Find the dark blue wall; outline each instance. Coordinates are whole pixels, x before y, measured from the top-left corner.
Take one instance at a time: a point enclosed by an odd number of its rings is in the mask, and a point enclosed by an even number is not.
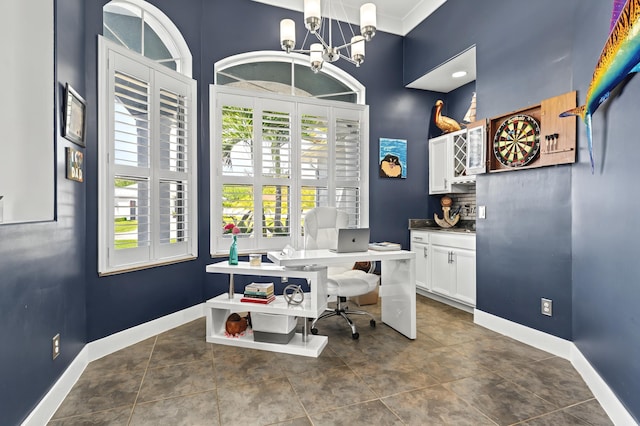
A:
[[[82,90],[88,102],[88,139],[85,151],[86,183],[80,184],[64,179],[64,148],[71,145],[56,128],[57,190],[57,222],[0,226],[0,337],[11,346],[0,352],[3,369],[0,384],[0,424],[17,424],[29,413],[82,348],[85,343],[193,305],[225,290],[226,278],[204,274],[204,267],[209,261],[209,157],[208,86],[213,80],[213,63],[232,54],[261,49],[278,49],[278,21],[285,16],[300,19],[300,14],[246,0],[157,0],[151,1],[179,25],[194,55],[194,77],[198,79],[200,139],[199,154],[199,260],[103,278],[97,277],[97,34],[101,33],[101,9],[105,1],[57,0],[57,74],[56,101],[59,106],[61,85],[68,82]],[[637,279],[640,273],[634,236],[635,212],[639,210],[631,154],[639,141],[629,122],[636,108],[640,82],[633,78],[620,95],[594,116],[596,155],[599,162],[595,176],[590,175],[582,127],[579,133],[579,165],[478,176],[477,203],[487,205],[487,219],[478,222],[477,246],[478,304],[479,309],[563,338],[572,339],[636,417],[640,417],[638,308],[640,295]],[[565,1],[484,0],[481,5],[461,0],[449,0],[405,39],[380,32],[367,47],[367,60],[361,69],[337,62],[366,86],[370,115],[370,153],[375,158],[380,137],[408,139],[408,177],[405,181],[377,178],[377,160],[370,163],[372,239],[398,241],[408,246],[407,218],[424,218],[429,210],[427,156],[427,120],[438,93],[404,89],[403,85],[471,45],[477,44],[478,117],[492,117],[577,88],[583,96],[607,32],[610,5]],[[63,353],[55,362],[50,359],[51,337],[61,332]],[[554,318],[539,315],[539,297],[554,299]],[[504,61],[513,55],[525,56],[524,61]],[[250,22],[257,27],[248,32],[240,22]],[[408,58],[403,67],[402,50]]]
[[[640,141],[632,122],[636,114],[640,82],[634,77],[624,88],[621,94],[602,106],[594,117],[594,142],[597,161],[595,175],[591,175],[583,125],[578,125],[578,163],[574,165],[479,175],[477,182],[477,204],[487,206],[487,219],[477,221],[477,305],[480,310],[573,341],[636,419],[640,418],[640,333],[637,314],[640,296],[636,222],[636,212],[640,211],[631,154]],[[578,90],[579,103],[583,103],[595,64],[607,38],[612,2],[486,0],[479,4],[458,0],[449,0],[406,38],[405,81],[411,81],[434,66],[472,44],[477,46],[477,94],[478,118],[497,116],[572,90]],[[540,316],[540,297],[552,298],[554,302],[554,317]],[[447,17],[455,17],[456,26],[447,27]]]
[[[55,131],[51,136],[51,149],[55,149],[56,172],[55,181],[57,204],[57,219],[50,222],[0,225],[0,341],[4,342],[0,355],[0,425],[19,424],[36,405],[78,354],[86,342],[85,281],[85,199],[86,185],[65,179],[65,147],[80,148],[62,137],[60,131],[60,113],[64,85],[67,81],[82,94],[84,86],[84,44],[82,27],[84,7],[83,0],[59,0],[55,4],[57,18],[56,49],[57,78],[55,82],[52,69],[51,91],[55,91]],[[61,356],[52,361],[52,338],[58,332],[61,336]],[[29,140],[15,140],[11,143],[29,143]],[[54,119],[54,109],[52,105],[52,122]]]
[[[580,163],[572,168],[573,266],[573,338],[579,349],[613,389],[636,419],[640,421],[640,311],[640,271],[637,218],[640,207],[637,185],[637,168],[633,163],[640,139],[636,124],[640,94],[640,78],[634,76],[628,83],[619,87],[618,92],[597,110],[593,117],[595,173],[591,175],[584,125],[578,127],[581,142]],[[573,59],[574,81],[580,93],[579,102],[583,104],[592,73],[609,30],[610,3],[595,1],[577,8],[574,44],[581,47],[574,50]]]

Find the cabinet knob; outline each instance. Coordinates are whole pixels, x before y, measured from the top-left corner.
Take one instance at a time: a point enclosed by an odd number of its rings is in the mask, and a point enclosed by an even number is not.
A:
[[[423,247],[423,254],[426,259],[428,256],[428,254],[427,247]]]

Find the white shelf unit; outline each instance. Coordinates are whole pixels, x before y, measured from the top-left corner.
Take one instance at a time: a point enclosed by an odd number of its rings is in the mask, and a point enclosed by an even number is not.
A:
[[[237,265],[229,265],[227,261],[217,263],[206,266],[207,273],[221,273],[228,274],[230,278],[234,275],[246,275],[295,278],[305,278],[311,287],[305,294],[304,302],[299,305],[288,305],[283,296],[277,296],[275,301],[268,304],[260,304],[240,301],[242,294],[234,294],[231,299],[228,293],[224,293],[205,302],[206,318],[206,341],[212,343],[271,351],[313,357],[318,357],[327,344],[328,340],[327,336],[297,333],[288,344],[271,343],[254,341],[251,329],[242,337],[226,337],[225,332],[225,321],[232,312],[257,312],[302,317],[305,322],[307,318],[317,318],[325,309],[327,305],[326,285],[327,267],[302,268],[296,269],[279,266],[267,263],[260,266],[250,266],[248,262],[241,262]]]

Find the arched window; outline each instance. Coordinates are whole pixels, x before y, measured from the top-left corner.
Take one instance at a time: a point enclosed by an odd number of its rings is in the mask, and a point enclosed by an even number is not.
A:
[[[182,35],[166,15],[150,4],[141,0],[113,0],[103,7],[103,24],[104,36],[99,38],[99,161],[101,165],[99,179],[99,273],[106,274],[137,269],[194,258],[197,254],[196,128],[197,106],[196,82],[191,79],[192,61],[190,52]]]
[[[265,51],[241,54],[220,61],[214,66],[215,82],[210,93],[211,127],[211,254],[218,255],[228,252],[229,236],[222,233],[223,225],[233,221],[239,229],[238,248],[243,253],[280,249],[287,244],[300,248],[303,244],[304,213],[317,206],[334,206],[348,213],[350,227],[368,227],[368,167],[369,161],[368,108],[365,104],[365,87],[344,71],[330,64],[324,64],[320,73],[314,73],[308,67],[308,55]]]
[[[325,63],[320,72],[314,73],[309,67],[309,57],[303,54],[272,51],[256,51],[232,56],[216,63],[214,67],[214,80],[216,85],[226,85],[248,90],[303,97],[307,97],[361,104],[365,104],[365,87],[350,75],[341,69],[329,63]]]
[[[180,73],[192,77],[192,57],[187,45],[178,29],[161,11],[154,6],[142,0],[113,0],[103,7],[103,36],[108,39]]]

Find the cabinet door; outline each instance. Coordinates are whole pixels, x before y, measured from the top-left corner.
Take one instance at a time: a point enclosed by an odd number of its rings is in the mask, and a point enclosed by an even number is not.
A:
[[[416,272],[415,276],[416,286],[427,290],[431,290],[430,286],[429,247],[428,243],[420,243],[412,241],[411,250],[416,253]]]
[[[429,194],[447,193],[450,189],[450,184],[448,178],[450,159],[448,153],[448,142],[449,138],[445,136],[429,140]]]
[[[431,288],[433,292],[448,296],[452,296],[452,283],[451,248],[442,246],[432,245],[431,248],[432,259],[431,268]]]
[[[466,166],[468,176],[485,172],[486,160],[486,121],[483,120],[472,123],[467,126],[468,131],[467,138],[467,147]]]
[[[451,296],[465,303],[475,307],[476,301],[476,268],[475,251],[462,249],[454,249],[452,257],[453,262],[452,265],[455,271],[455,283],[453,287],[454,292]]]

